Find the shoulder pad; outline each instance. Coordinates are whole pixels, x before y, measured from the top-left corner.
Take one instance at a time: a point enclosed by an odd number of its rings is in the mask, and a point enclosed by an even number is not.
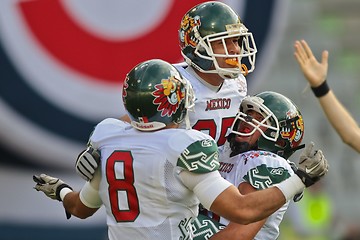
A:
[[[177,161],[177,166],[181,167],[191,172],[198,173],[205,173],[214,171],[218,170],[219,166],[218,155],[218,151],[217,146],[214,140],[210,139],[199,140],[194,142],[187,147],[180,155]]]

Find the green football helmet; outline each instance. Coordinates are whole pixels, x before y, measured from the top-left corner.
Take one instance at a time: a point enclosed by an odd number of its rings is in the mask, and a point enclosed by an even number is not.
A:
[[[131,120],[131,125],[135,128],[142,131],[154,131],[165,127],[171,123],[180,123],[187,117],[187,111],[193,107],[194,97],[191,86],[172,65],[162,60],[156,59],[152,59],[141,63],[136,66],[128,73],[123,86],[123,102],[126,109]]]
[[[221,2],[213,1],[209,1],[198,5],[189,10],[183,17],[181,23],[179,31],[179,38],[182,55],[187,63],[201,72],[208,73],[216,73],[225,78],[236,78],[241,73],[245,75],[253,71],[255,67],[255,58],[257,50],[253,36],[248,30],[242,22],[239,16],[227,5]],[[241,47],[241,54],[230,53],[226,47],[225,42],[226,38],[233,38],[238,37],[239,46]],[[211,43],[221,39],[226,54],[214,54]],[[231,68],[221,68],[217,62],[216,57],[224,57],[235,67]],[[242,58],[246,58],[248,66],[242,63]]]
[[[231,128],[231,133],[229,136],[230,145],[235,151],[236,147],[235,135],[244,136],[252,136],[258,130],[261,134],[257,142],[257,149],[269,151],[277,154],[287,159],[297,150],[303,147],[301,144],[304,134],[304,122],[301,114],[297,107],[290,99],[279,93],[269,91],[265,91],[254,96],[249,96],[243,99],[238,113]],[[252,131],[246,133],[238,131],[238,125],[242,120],[253,127]],[[264,118],[262,121],[258,121],[245,113],[250,110],[253,110],[261,114]],[[259,127],[266,127],[265,132]]]

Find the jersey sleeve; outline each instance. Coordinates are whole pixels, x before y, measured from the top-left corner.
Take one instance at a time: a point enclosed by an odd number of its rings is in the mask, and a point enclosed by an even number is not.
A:
[[[292,173],[292,171],[285,160],[273,155],[272,153],[259,151],[257,152],[253,152],[253,154],[248,156],[247,164],[243,165],[243,179],[247,182],[251,184],[255,189],[259,190],[267,188],[273,185],[281,182],[290,177]],[[252,155],[254,158],[251,159]]]
[[[277,167],[275,168],[269,167],[263,164],[254,168],[253,168],[249,171],[247,173],[244,177],[245,180],[258,190],[264,189],[270,187],[270,186],[281,182],[291,176],[290,175],[288,171],[288,170],[282,167]]]
[[[219,162],[218,155],[219,157],[217,146],[213,139],[208,138],[206,139],[198,140],[192,143],[187,147],[185,149],[180,155],[177,161],[177,166],[187,170],[187,171],[195,173],[205,173],[214,171],[218,170],[219,166]]]

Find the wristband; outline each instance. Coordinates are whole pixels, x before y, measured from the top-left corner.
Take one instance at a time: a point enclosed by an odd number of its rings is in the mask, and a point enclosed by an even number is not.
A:
[[[63,200],[68,193],[73,192],[72,190],[66,187],[60,190],[60,195],[59,193],[61,201],[63,201]]]
[[[65,197],[68,193],[73,192],[72,188],[69,186],[65,184],[63,185],[66,185],[62,188],[61,189],[59,192],[59,197],[61,200],[62,201],[63,201]],[[65,210],[66,218],[69,219],[71,218],[71,213],[66,210],[66,207]]]
[[[276,187],[281,190],[281,191],[286,199],[287,202],[297,194],[302,192],[304,190],[305,186],[304,184],[299,177],[295,174],[285,180],[284,181],[274,185]]]
[[[68,185],[64,183],[57,187],[55,195],[58,201],[63,201],[63,199],[67,193],[72,192],[72,188]],[[63,189],[68,189],[63,191],[62,191]]]
[[[329,86],[328,85],[326,79],[320,86],[316,87],[311,87],[312,90],[314,94],[317,98],[319,98],[327,94],[330,90]]]

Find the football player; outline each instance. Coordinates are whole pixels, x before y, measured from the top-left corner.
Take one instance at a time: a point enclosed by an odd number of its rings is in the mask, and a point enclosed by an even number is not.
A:
[[[61,201],[69,217],[73,215],[80,218],[87,218],[97,211],[103,204],[106,208],[109,239],[193,239],[192,223],[198,212],[199,203],[213,212],[231,221],[241,224],[247,224],[258,221],[269,216],[295,195],[318,180],[328,171],[327,162],[322,153],[305,155],[296,173],[277,185],[250,194],[242,195],[236,187],[221,177],[219,172],[218,149],[215,140],[208,135],[196,130],[178,128],[179,124],[186,118],[188,109],[192,106],[191,86],[182,78],[180,74],[172,65],[161,60],[149,60],[134,67],[127,76],[123,89],[123,101],[131,119],[131,123],[111,118],[105,119],[96,126],[90,138],[89,146],[100,151],[101,167],[97,169],[92,180],[87,182],[80,191],[73,191],[71,187],[60,179],[44,174],[33,176],[36,190],[44,192],[49,198]]]
[[[240,105],[241,101],[247,94],[247,86],[245,75],[253,71],[255,67],[255,58],[257,50],[253,36],[245,26],[236,12],[226,4],[216,1],[210,1],[195,6],[184,15],[181,21],[179,32],[179,38],[182,56],[184,57],[185,62],[175,65],[182,75],[189,80],[193,87],[196,97],[195,104],[195,108],[193,112],[189,112],[190,124],[192,128],[205,132],[214,138],[219,146],[225,143],[227,134]],[[241,62],[248,62],[248,68],[245,64]]]
[[[259,190],[268,188],[281,182],[293,175],[296,170],[293,165],[289,163],[287,159],[297,150],[303,147],[301,144],[304,134],[304,122],[301,114],[296,105],[288,98],[276,92],[266,91],[253,96],[248,96],[242,101],[240,109],[232,126],[231,132],[228,138],[228,142],[220,149],[220,166],[219,171],[222,177],[229,181],[236,186],[242,194],[247,194]],[[279,226],[288,207],[288,202],[266,219],[247,225],[241,225],[215,215],[208,215],[217,220],[227,227],[210,239],[257,239],[261,240],[270,239],[268,240],[277,239],[279,235]],[[310,143],[300,157],[300,162],[308,155],[312,153],[313,143]],[[323,156],[321,152],[315,152],[314,158]]]
[[[194,110],[189,112],[189,121],[185,121],[179,126],[182,128],[190,127],[203,132],[214,138],[218,146],[224,145],[230,128],[237,113],[242,99],[247,95],[247,84],[244,76],[253,71],[255,67],[255,58],[257,50],[253,36],[248,30],[234,10],[224,3],[216,1],[212,1],[199,4],[188,11],[182,18],[179,31],[179,37],[181,52],[185,60],[185,62],[174,65],[179,71],[191,84],[196,95]],[[90,153],[96,154],[93,149],[87,149],[77,158],[76,165],[76,171],[83,179],[87,180],[91,179],[98,165],[98,158],[94,159]],[[241,63],[244,58],[249,67]],[[122,120],[129,120],[128,116],[122,116]]]

